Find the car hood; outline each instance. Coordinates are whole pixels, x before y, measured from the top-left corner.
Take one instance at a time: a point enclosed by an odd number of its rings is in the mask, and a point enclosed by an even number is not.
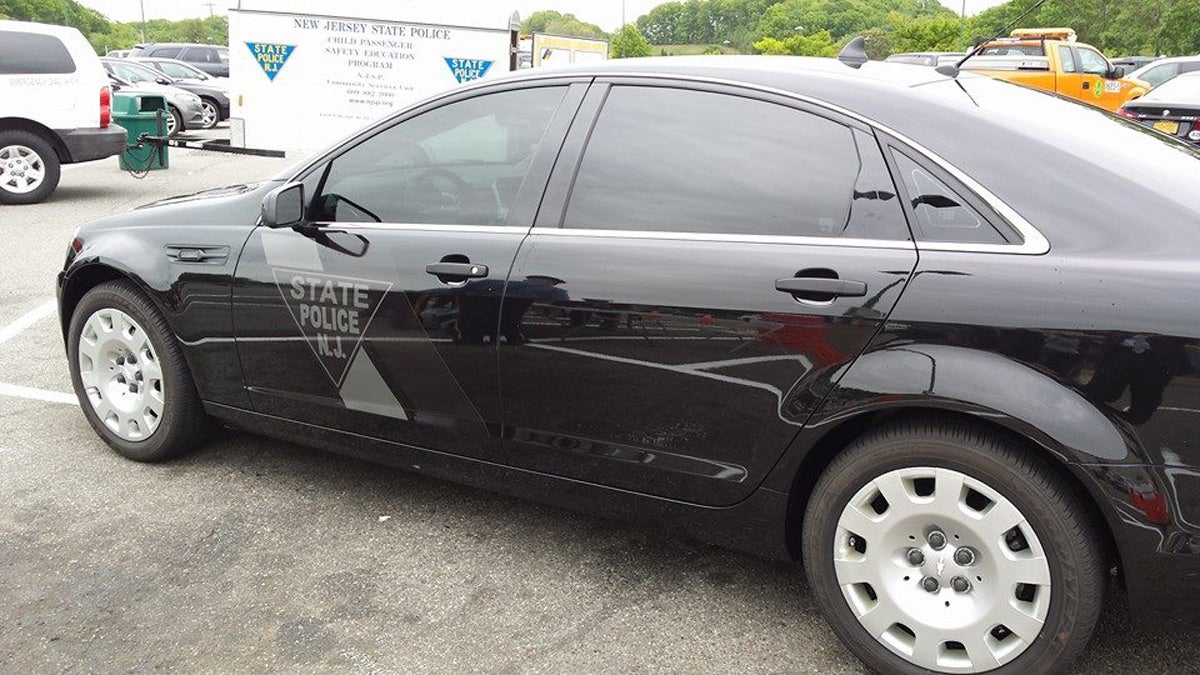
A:
[[[173,228],[184,227],[202,229],[228,228],[249,230],[257,224],[263,198],[267,192],[280,185],[282,181],[265,180],[261,182],[217,188],[160,200],[137,207],[131,211],[111,216],[91,222],[81,228],[80,233],[86,239],[89,235],[104,230],[140,228]]]

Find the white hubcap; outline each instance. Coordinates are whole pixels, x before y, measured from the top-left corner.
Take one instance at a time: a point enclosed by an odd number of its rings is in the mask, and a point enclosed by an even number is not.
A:
[[[943,468],[919,467],[888,471],[860,489],[841,512],[834,544],[835,574],[850,609],[873,638],[913,664],[934,671],[971,673],[992,670],[1016,658],[1037,638],[1046,619],[1050,601],[1050,571],[1045,552],[1027,520],[1009,500],[984,483],[959,472]]]
[[[11,145],[0,148],[0,188],[12,193],[22,194],[31,192],[39,188],[45,180],[46,168],[43,158],[29,147],[20,145]]]
[[[128,314],[113,308],[96,310],[85,322],[80,336],[78,365],[80,377],[86,397],[99,418],[115,434],[126,441],[141,441],[149,437],[160,426],[165,404],[165,388],[161,366],[145,331]]]

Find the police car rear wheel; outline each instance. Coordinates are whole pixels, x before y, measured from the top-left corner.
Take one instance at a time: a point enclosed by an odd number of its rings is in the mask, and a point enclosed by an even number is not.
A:
[[[1008,439],[962,423],[929,419],[894,425],[866,434],[844,451],[823,474],[811,496],[804,520],[803,541],[806,572],[818,601],[836,632],[858,656],[879,672],[926,673],[1039,673],[1064,671],[1086,645],[1100,613],[1104,578],[1097,526],[1082,502],[1048,462]]]
[[[68,346],[73,384],[78,399],[88,421],[105,442],[122,455],[138,461],[161,461],[189,451],[206,437],[209,424],[179,345],[165,320],[146,296],[130,281],[113,281],[96,286],[84,296],[73,313],[69,329]]]

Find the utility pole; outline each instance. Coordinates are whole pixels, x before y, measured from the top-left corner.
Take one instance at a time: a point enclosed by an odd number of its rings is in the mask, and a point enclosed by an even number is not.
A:
[[[217,4],[213,2],[207,2],[205,3],[199,3],[203,6],[208,6],[210,13],[210,18],[214,17],[214,8]]]
[[[145,34],[145,21],[144,0],[139,0],[139,3],[141,11],[141,19],[140,34],[141,42],[145,43],[146,39]]]

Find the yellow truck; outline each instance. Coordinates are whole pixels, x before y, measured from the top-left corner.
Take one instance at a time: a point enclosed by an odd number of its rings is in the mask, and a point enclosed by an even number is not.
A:
[[[1124,69],[1114,65],[1095,47],[1077,41],[1075,32],[1069,28],[1014,29],[1009,38],[1000,38],[986,43],[962,65],[963,69],[1069,97],[1115,112],[1126,101],[1143,96],[1151,87],[1150,83],[1126,77]]]

